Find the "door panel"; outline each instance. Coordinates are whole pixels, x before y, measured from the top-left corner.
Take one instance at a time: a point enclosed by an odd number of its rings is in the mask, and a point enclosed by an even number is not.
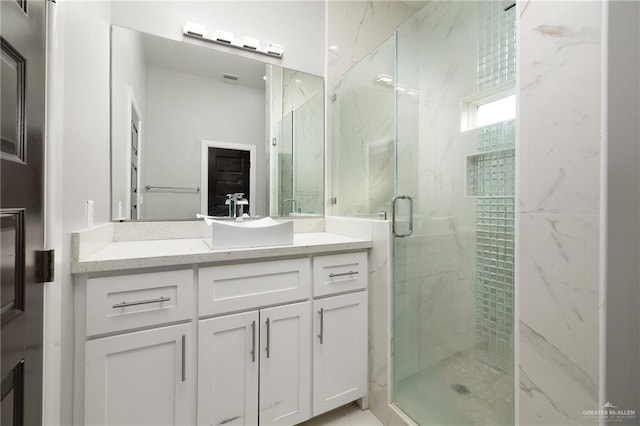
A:
[[[311,380],[310,302],[305,302],[261,310],[260,315],[261,326],[260,341],[260,423],[266,425],[276,424],[281,425],[295,425],[310,418]]]
[[[1,121],[1,150],[3,158],[10,158],[19,161],[24,161],[25,147],[25,120],[26,70],[24,57],[3,38],[0,43],[1,49],[1,65],[2,85],[1,108],[2,112]]]
[[[224,204],[227,198],[225,194],[236,193],[244,193],[244,198],[250,200],[250,152],[238,150],[218,148],[208,148],[208,214],[218,216],[228,216],[228,206]],[[246,205],[243,210],[248,213],[251,205]]]
[[[2,276],[1,347],[2,409],[3,425],[10,419],[15,425],[42,425],[42,316],[43,290],[38,271],[41,252],[44,248],[43,204],[44,170],[45,75],[45,1],[0,1],[0,8],[0,68],[0,86],[2,117],[0,124],[0,215],[1,248],[0,263]]]
[[[367,292],[359,292],[340,296],[336,296],[313,301],[314,306],[313,407],[313,415],[315,416],[367,395]]]
[[[198,354],[198,425],[257,425],[258,421],[258,326],[258,311],[243,313],[199,321]]]
[[[0,292],[1,300],[1,315],[7,322],[9,318],[20,314],[24,309],[24,231],[24,210],[12,210],[4,209],[0,215],[0,272],[1,288]]]
[[[24,414],[24,378],[23,363],[19,362],[11,372],[2,380],[1,389],[1,394],[2,400],[1,404],[0,419],[2,419],[2,425],[19,425],[23,424]]]
[[[190,359],[191,335],[191,323],[114,336],[90,341],[86,343],[85,387],[85,424],[92,425],[180,425],[192,424],[191,411],[191,384],[194,377],[192,366],[186,361]]]

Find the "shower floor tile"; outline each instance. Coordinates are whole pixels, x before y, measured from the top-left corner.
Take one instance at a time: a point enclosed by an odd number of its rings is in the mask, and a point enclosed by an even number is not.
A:
[[[474,350],[462,353],[458,353],[428,369],[402,380],[395,386],[395,404],[420,425],[496,426],[513,424],[513,377],[498,371],[476,360]],[[455,385],[463,385],[469,392],[468,394],[460,393],[454,389]]]

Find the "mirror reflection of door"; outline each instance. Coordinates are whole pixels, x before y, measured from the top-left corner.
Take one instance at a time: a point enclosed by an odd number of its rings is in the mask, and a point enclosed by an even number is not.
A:
[[[130,157],[131,161],[130,168],[131,168],[130,197],[130,220],[138,220],[138,187],[139,165],[139,128],[140,124],[137,112],[134,107],[132,109],[131,132],[131,153]]]
[[[0,313],[0,388],[1,392],[0,417],[2,425],[42,425],[42,401],[43,286],[39,259],[44,247],[44,209],[45,87],[45,1],[0,1],[0,108],[2,112],[0,122]]]
[[[244,198],[250,201],[250,152],[241,150],[214,148],[210,147],[208,150],[208,215],[215,216],[229,216],[229,206],[224,204],[227,199],[227,194],[238,193],[244,193]],[[244,212],[249,213],[250,204],[244,207]]]

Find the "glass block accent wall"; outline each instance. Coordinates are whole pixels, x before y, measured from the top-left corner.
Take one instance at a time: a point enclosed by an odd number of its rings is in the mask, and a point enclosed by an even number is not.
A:
[[[509,373],[513,372],[514,292],[514,224],[515,155],[515,120],[510,120],[478,129],[477,154],[467,158],[468,195],[477,197],[476,257],[477,261],[476,290],[476,355],[478,359],[494,368]],[[478,90],[482,91],[506,84],[515,82],[515,7],[505,12],[503,0],[483,0],[478,2]]]
[[[479,41],[478,50],[478,89],[482,91],[506,83],[515,81],[516,32],[515,27],[515,6],[505,12],[503,0],[479,0],[478,5],[478,37]]]

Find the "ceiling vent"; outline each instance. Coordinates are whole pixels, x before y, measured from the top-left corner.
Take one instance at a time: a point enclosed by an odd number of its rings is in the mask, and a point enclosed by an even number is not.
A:
[[[239,80],[239,76],[231,74],[225,73],[223,75],[224,80],[225,79],[236,81]]]

